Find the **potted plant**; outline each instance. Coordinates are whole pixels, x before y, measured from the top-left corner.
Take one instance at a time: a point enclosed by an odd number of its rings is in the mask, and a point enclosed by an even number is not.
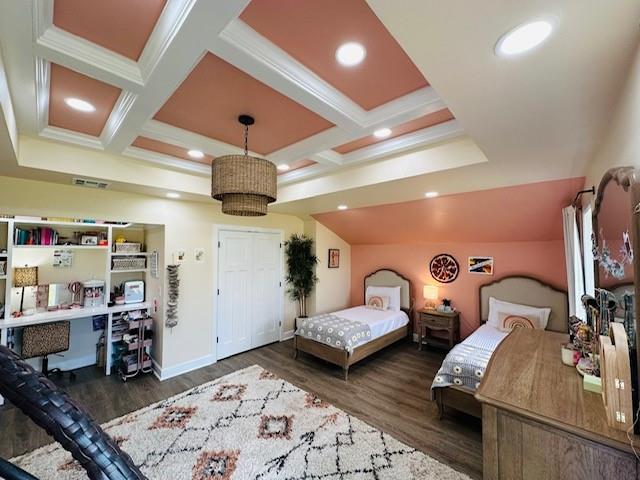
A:
[[[318,262],[318,258],[313,252],[313,239],[303,234],[293,234],[285,244],[285,249],[287,269],[287,274],[285,278],[288,288],[287,292],[292,300],[298,302],[298,318],[307,318],[307,308],[306,301],[311,292],[318,281],[315,271],[315,267]]]

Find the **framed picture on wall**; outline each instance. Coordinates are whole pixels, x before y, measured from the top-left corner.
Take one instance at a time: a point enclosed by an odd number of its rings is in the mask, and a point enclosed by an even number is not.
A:
[[[338,249],[329,249],[328,252],[328,268],[339,268],[340,258],[340,250]]]
[[[493,275],[493,271],[494,263],[493,257],[473,256],[468,258],[468,269],[469,273],[481,274],[486,275]]]

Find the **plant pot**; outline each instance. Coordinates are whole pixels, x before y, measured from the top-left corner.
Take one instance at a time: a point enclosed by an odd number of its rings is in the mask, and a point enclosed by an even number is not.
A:
[[[307,316],[299,316],[295,318],[295,330],[297,330],[299,325],[300,325],[302,321],[310,317]]]

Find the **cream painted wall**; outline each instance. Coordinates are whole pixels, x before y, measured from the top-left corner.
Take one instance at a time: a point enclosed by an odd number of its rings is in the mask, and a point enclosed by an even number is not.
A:
[[[593,160],[589,166],[586,183],[587,187],[593,185],[597,187],[602,176],[607,169],[618,166],[633,166],[640,169],[640,48],[639,46],[632,64],[627,79],[620,96],[617,107],[609,124],[609,129]]]
[[[169,260],[176,249],[187,250],[187,258],[180,268],[181,283],[180,288],[179,325],[173,329],[160,332],[157,361],[163,370],[169,368],[177,370],[214,358],[215,319],[214,300],[214,273],[213,224],[231,224],[282,229],[286,237],[292,233],[302,233],[303,221],[297,217],[287,215],[273,214],[256,218],[233,217],[222,214],[217,203],[178,201],[136,194],[103,191],[50,183],[4,177],[0,177],[0,213],[43,216],[60,216],[117,220],[164,225],[164,257]],[[295,313],[294,305],[286,299],[285,303],[283,331],[292,330]],[[194,248],[205,248],[205,263],[196,263],[194,257]],[[84,150],[76,149],[77,161],[81,160]]]
[[[315,252],[319,259],[316,271],[319,282],[309,300],[309,314],[324,313],[338,310],[349,307],[351,283],[351,246],[332,231],[315,220],[307,220],[304,225],[304,232],[314,239]],[[340,250],[340,268],[328,268],[328,252],[329,248],[336,248]]]

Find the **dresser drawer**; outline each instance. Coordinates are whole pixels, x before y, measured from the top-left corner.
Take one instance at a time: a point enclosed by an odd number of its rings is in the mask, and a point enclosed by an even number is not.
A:
[[[439,329],[448,329],[452,326],[453,320],[452,318],[442,317],[426,314],[421,314],[421,320],[424,325],[430,328]]]

